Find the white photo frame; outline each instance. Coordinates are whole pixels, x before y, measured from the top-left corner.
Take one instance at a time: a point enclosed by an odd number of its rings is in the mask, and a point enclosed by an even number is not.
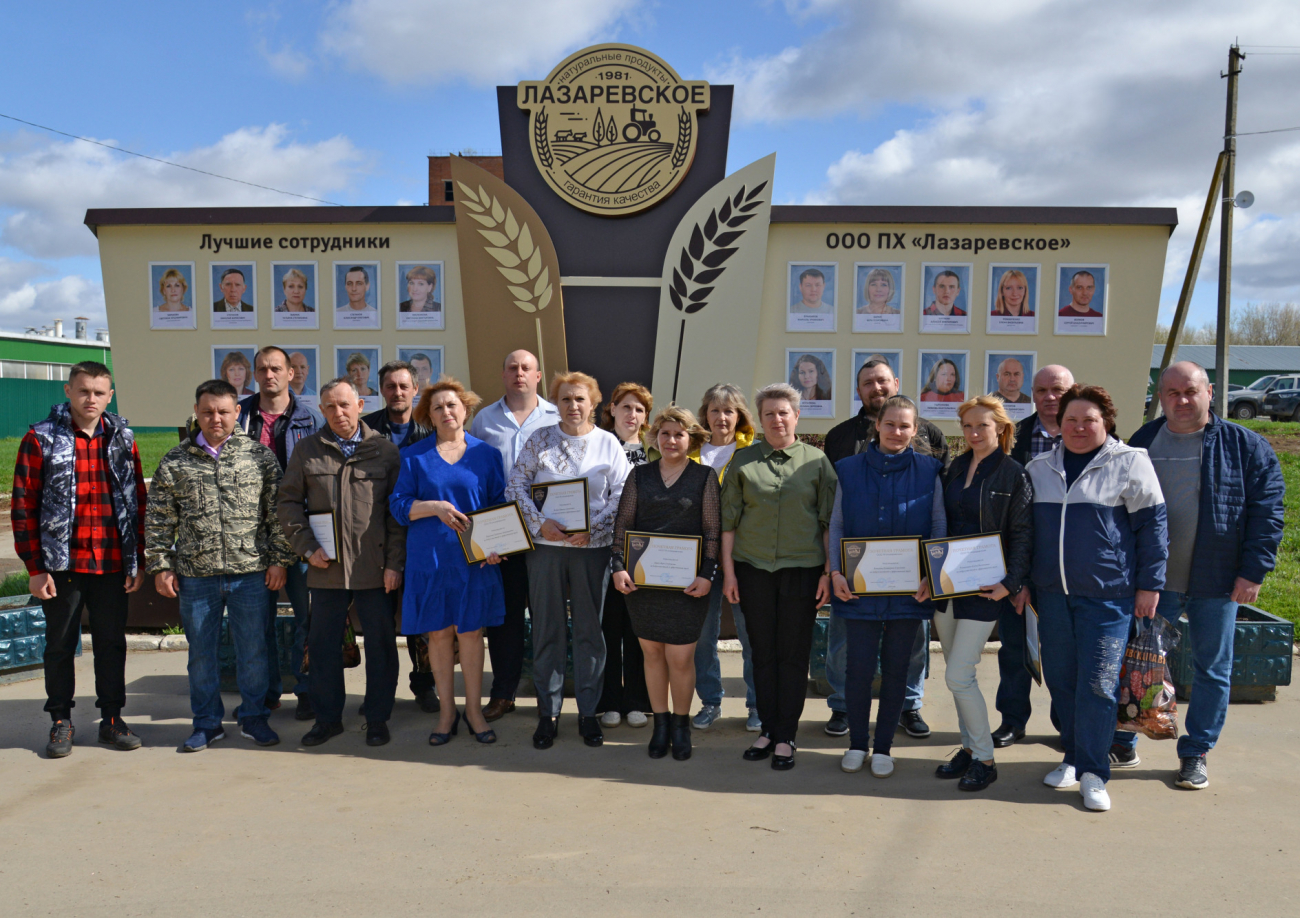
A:
[[[225,380],[235,386],[240,400],[259,391],[253,372],[258,345],[254,344],[244,344],[226,343],[212,345],[210,349],[212,354],[212,378]],[[228,355],[238,352],[246,361],[246,367],[242,362],[232,361],[227,365]],[[244,373],[242,384],[237,381],[237,373]]]
[[[858,395],[858,375],[863,365],[871,358],[877,356],[885,358],[889,363],[901,385],[904,363],[903,356],[905,352],[903,349],[870,349],[856,348],[851,351],[851,414],[855,416],[863,407]]]
[[[957,409],[967,397],[969,382],[970,351],[951,349],[923,349],[918,352],[916,400],[920,416],[934,420],[953,420],[957,418]],[[943,362],[951,363],[956,370],[956,379],[946,381],[937,368]],[[936,377],[931,386],[932,371]]]
[[[151,330],[197,330],[197,321],[195,274],[195,262],[166,261],[168,262],[148,262],[148,270],[150,326]],[[175,281],[179,276],[181,289],[177,298]],[[168,296],[177,308],[160,308],[168,304]]]
[[[835,418],[835,348],[786,348],[785,353],[785,365],[789,381],[801,394],[800,415],[807,418]],[[802,375],[805,371],[803,365],[811,366],[817,373],[812,387],[818,397],[802,397],[808,386],[803,385]]]
[[[902,333],[905,315],[906,293],[906,264],[901,262],[854,262],[853,318],[852,331],[856,333]],[[882,299],[874,294],[882,293],[886,281],[890,288],[888,299]]]
[[[365,358],[368,365],[368,373],[364,382],[360,387],[364,414],[383,408],[383,399],[379,392],[378,372],[382,365],[382,348],[377,344],[358,344],[356,345],[334,345],[334,372],[331,378],[340,377],[349,377],[353,375],[348,365],[355,356],[359,355]]]
[[[443,261],[402,261],[395,264],[395,326],[398,330],[439,331],[445,330],[445,266]],[[421,283],[428,274],[433,274],[434,284],[428,285],[428,291],[424,299],[425,309],[418,311],[413,310],[415,294],[421,290]],[[430,310],[426,307],[431,301],[434,308]]]
[[[921,267],[921,285],[919,301],[919,332],[925,334],[969,334],[973,295],[973,263],[923,263]],[[942,283],[947,288],[952,277],[957,278],[957,290],[952,295],[951,304],[937,302],[942,298],[935,285]],[[946,304],[950,311],[943,313]]]
[[[1034,335],[1038,333],[1040,316],[1042,311],[1041,287],[1042,265],[1023,263],[991,263],[989,267],[988,290],[985,312],[987,321],[986,332],[991,335]],[[1012,314],[1011,310],[1017,308],[1014,300],[1018,286],[1025,287],[1019,314]],[[1002,303],[1004,285],[1009,289],[1006,295],[1007,303]]]
[[[319,318],[322,304],[318,265],[316,261],[272,261],[271,266],[271,325],[273,330],[318,330],[320,326]],[[296,283],[306,283],[299,299],[303,307],[303,311],[290,311],[290,294],[296,295]],[[301,277],[294,276],[291,272],[297,272]]]
[[[319,389],[322,384],[332,378],[321,373],[318,345],[300,345],[278,344],[289,356],[290,367],[296,375],[290,385],[296,399],[301,403],[313,408],[319,408]],[[306,359],[307,367],[307,378],[299,385],[297,378],[301,364],[299,355]]]
[[[1034,405],[1032,399],[1032,379],[1038,368],[1036,351],[1023,351],[1008,349],[991,349],[984,352],[983,368],[984,372],[984,393],[1000,398],[1009,417],[1014,421],[1024,420],[1034,413]],[[1018,372],[1020,382],[1014,396],[1001,391],[1002,382],[1014,383],[1014,376]],[[1021,364],[1017,372],[1013,366],[1006,366],[1007,373],[1003,374],[1003,364],[1009,361],[1015,361]]]
[[[838,295],[838,263],[823,261],[787,262],[786,315],[786,332],[835,332]],[[809,282],[811,294],[819,297],[815,306],[804,306],[807,293],[804,289],[805,279]],[[814,290],[820,276],[820,292]]]
[[[257,330],[257,283],[255,262],[210,262],[208,266],[210,314],[210,329],[226,331],[233,329]],[[237,298],[233,304],[228,305],[227,289]]]
[[[1089,264],[1057,263],[1054,277],[1055,296],[1054,315],[1054,334],[1059,335],[1082,336],[1104,336],[1107,332],[1107,321],[1110,310],[1109,290],[1111,277],[1109,264],[1093,263]],[[1093,290],[1086,304],[1087,312],[1080,312],[1075,301],[1074,280],[1080,274],[1090,275],[1093,279]]]
[[[333,329],[345,331],[380,330],[382,326],[380,261],[335,261],[332,266],[333,294],[331,304],[333,308]],[[365,306],[361,308],[354,307],[350,286],[350,276],[358,272],[365,274],[365,285],[357,302],[365,302]]]

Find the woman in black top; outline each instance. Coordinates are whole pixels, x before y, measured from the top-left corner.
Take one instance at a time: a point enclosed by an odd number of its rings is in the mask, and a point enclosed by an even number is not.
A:
[[[689,410],[672,405],[657,414],[648,437],[661,454],[658,460],[635,468],[625,483],[616,520],[612,552],[613,586],[626,597],[627,611],[644,653],[646,682],[655,724],[648,750],[653,759],[667,754],[670,738],[674,760],[689,759],[691,752],[689,710],[695,683],[694,653],[708,610],[708,596],[719,556],[720,532],[720,491],[716,475],[709,466],[690,461],[689,456],[708,437]],[[626,569],[627,533],[631,531],[702,537],[700,560],[694,581],[683,590],[638,589]],[[670,687],[673,713],[669,714]]]
[[[998,778],[986,703],[976,680],[976,665],[999,614],[1011,604],[1022,614],[1024,599],[1020,591],[1029,574],[1033,545],[1032,490],[1025,468],[1008,456],[1017,431],[1000,399],[987,395],[969,399],[957,409],[968,449],[954,460],[942,477],[949,537],[1000,533],[1007,574],[1000,583],[983,586],[979,595],[954,598],[936,610],[934,621],[945,654],[947,687],[953,693],[962,739],[962,749],[935,772],[939,778],[960,779],[959,790],[980,791]]]

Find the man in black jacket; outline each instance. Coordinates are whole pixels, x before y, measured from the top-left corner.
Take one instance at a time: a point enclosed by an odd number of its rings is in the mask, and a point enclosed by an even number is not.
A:
[[[899,382],[888,362],[877,357],[866,361],[858,371],[856,385],[862,408],[856,416],[834,427],[825,438],[824,451],[833,464],[866,449],[877,414],[884,401],[899,392]],[[846,656],[846,636],[842,620],[833,615],[829,622],[826,664],[827,679],[833,690],[827,702],[833,714],[824,729],[829,735],[840,736],[848,734],[847,711],[844,695]],[[906,697],[900,723],[908,734],[916,738],[926,738],[930,732],[920,714],[923,698],[929,646],[928,626],[919,630],[908,670]],[[920,452],[927,452],[948,466],[949,450],[945,435],[932,423],[918,416],[918,433],[912,444]]]

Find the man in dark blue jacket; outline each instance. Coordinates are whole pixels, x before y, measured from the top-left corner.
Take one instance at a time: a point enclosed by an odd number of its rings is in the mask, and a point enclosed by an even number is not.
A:
[[[1214,746],[1226,720],[1233,663],[1233,642],[1238,604],[1256,602],[1264,576],[1274,568],[1277,549],[1283,534],[1284,481],[1276,454],[1265,438],[1234,423],[1226,422],[1210,412],[1212,389],[1204,369],[1193,362],[1171,364],[1161,376],[1158,392],[1164,417],[1143,426],[1130,440],[1130,445],[1147,449],[1166,500],[1169,540],[1166,580],[1157,611],[1173,622],[1186,613],[1195,674],[1178,753],[1182,764],[1175,783],[1185,789],[1208,787],[1206,755]],[[1112,768],[1138,765],[1136,733],[1118,732],[1111,753]]]

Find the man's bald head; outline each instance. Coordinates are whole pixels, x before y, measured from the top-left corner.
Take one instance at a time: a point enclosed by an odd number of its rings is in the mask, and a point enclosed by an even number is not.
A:
[[[530,404],[535,397],[541,380],[541,374],[537,357],[527,350],[520,349],[511,352],[506,356],[503,366],[502,376],[508,398],[512,396],[523,399]]]
[[[536,356],[526,349],[518,349],[507,354],[503,362],[503,369],[508,369],[513,362],[518,363],[522,365],[526,363],[535,369],[540,365]]]
[[[1208,389],[1210,385],[1207,371],[1200,365],[1192,361],[1181,361],[1170,364],[1161,374],[1158,381],[1159,388],[1164,389],[1167,383],[1183,389],[1187,383],[1197,383]]]
[[[1193,433],[1208,425],[1210,418],[1212,391],[1205,368],[1191,361],[1179,361],[1167,367],[1159,377],[1158,396],[1170,431],[1176,433]]]
[[[1014,399],[1020,397],[1020,391],[1024,383],[1024,367],[1019,359],[1008,357],[1001,361],[997,369],[996,376],[999,392],[1005,399]]]
[[[1040,418],[1055,425],[1057,419],[1060,397],[1076,383],[1070,369],[1060,365],[1049,364],[1039,369],[1033,378],[1032,397]]]

